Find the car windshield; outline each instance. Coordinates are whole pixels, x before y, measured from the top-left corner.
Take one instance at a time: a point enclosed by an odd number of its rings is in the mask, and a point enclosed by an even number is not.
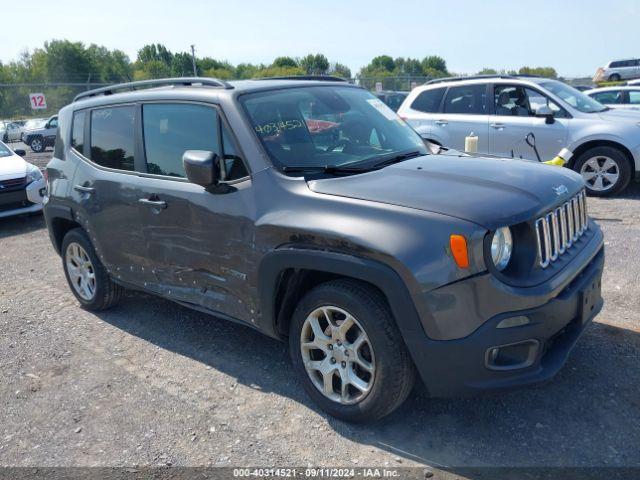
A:
[[[578,90],[564,83],[556,81],[549,81],[547,82],[541,82],[540,85],[559,97],[572,107],[584,113],[592,113],[601,112],[606,110],[609,108]]]
[[[13,152],[4,144],[0,142],[0,158],[5,157],[12,156],[13,154]]]
[[[426,154],[427,150],[419,135],[379,99],[364,89],[349,87],[312,86],[269,91],[243,95],[240,99],[257,135],[275,164],[280,167],[316,168],[329,167],[344,167],[379,159],[410,154]]]
[[[46,120],[39,119],[35,119],[33,120],[29,120],[25,123],[24,128],[27,129],[34,129],[43,127],[46,122]]]

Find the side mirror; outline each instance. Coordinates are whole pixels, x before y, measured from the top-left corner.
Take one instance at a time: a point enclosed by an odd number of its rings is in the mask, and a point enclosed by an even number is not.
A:
[[[22,157],[25,157],[26,155],[26,151],[23,149],[16,149],[15,148],[14,153]]]
[[[211,151],[197,150],[187,150],[183,155],[183,163],[188,180],[192,183],[206,187],[216,184],[220,178],[218,155]]]
[[[550,124],[554,123],[554,114],[550,107],[546,105],[542,105],[535,112],[537,117],[544,117],[546,120],[546,124]]]

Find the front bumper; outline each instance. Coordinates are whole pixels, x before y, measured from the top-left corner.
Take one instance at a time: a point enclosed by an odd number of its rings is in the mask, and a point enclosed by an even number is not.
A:
[[[42,210],[43,195],[46,188],[46,183],[44,179],[40,179],[29,184],[24,189],[4,193],[0,193],[0,218],[23,214],[34,213]]]
[[[600,233],[592,251],[588,247],[581,254],[591,253],[586,261],[578,263],[581,267],[578,271],[574,270],[572,278],[546,299],[544,303],[532,307],[524,306],[514,309],[505,309],[496,314],[467,336],[452,340],[434,340],[428,337],[421,339],[422,348],[417,348],[416,342],[407,341],[417,367],[431,395],[445,397],[466,395],[481,391],[515,387],[550,379],[560,370],[578,339],[604,305],[600,293],[602,272],[604,265],[604,249]],[[514,345],[528,345],[530,354],[526,361],[505,368],[497,367],[490,358],[494,347]],[[510,317],[528,317],[529,323],[508,328],[497,328],[499,323]],[[517,304],[517,298],[513,298],[513,304]]]

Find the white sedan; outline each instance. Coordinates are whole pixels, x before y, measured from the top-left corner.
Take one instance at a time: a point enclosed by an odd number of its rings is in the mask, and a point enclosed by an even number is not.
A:
[[[584,93],[599,102],[609,107],[619,109],[625,109],[640,110],[640,85],[636,85],[634,86],[616,86],[597,88],[585,91]]]
[[[42,210],[42,202],[46,187],[45,181],[39,168],[27,162],[21,157],[25,155],[25,150],[12,150],[0,141],[0,218],[14,215],[37,212]]]

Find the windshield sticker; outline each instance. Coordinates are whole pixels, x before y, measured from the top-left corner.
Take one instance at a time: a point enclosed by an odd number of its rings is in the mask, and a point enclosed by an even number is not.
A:
[[[255,131],[263,135],[278,134],[282,131],[295,129],[300,128],[304,125],[300,120],[295,119],[293,120],[285,120],[274,122],[268,122],[261,125],[255,125]]]
[[[367,99],[367,102],[385,116],[388,120],[395,120],[398,118],[395,112],[389,108],[386,104],[379,99]]]

